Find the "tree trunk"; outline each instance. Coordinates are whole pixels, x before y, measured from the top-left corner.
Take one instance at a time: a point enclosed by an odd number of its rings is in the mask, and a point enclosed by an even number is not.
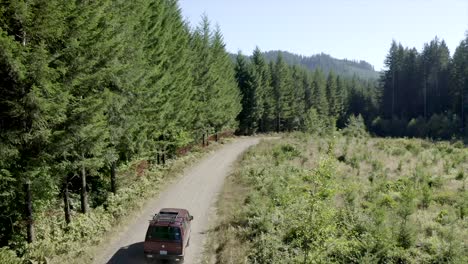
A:
[[[63,191],[64,207],[65,219],[67,226],[71,221],[71,217],[70,208],[69,197],[68,184],[68,180],[67,178],[65,182],[63,185]]]
[[[116,162],[112,162],[111,167],[111,192],[115,194],[116,194]]]
[[[279,133],[280,131],[280,117],[278,113],[276,123],[276,132]]]
[[[25,198],[26,205],[25,210],[26,210],[27,230],[27,242],[31,244],[34,240],[33,212],[32,207],[32,203],[31,184],[29,181],[24,184],[24,190],[26,194],[26,200]]]
[[[426,75],[425,60],[424,63],[424,67],[423,69],[424,73],[423,72],[424,79],[423,77],[424,81],[424,120],[427,121],[427,88]]]
[[[218,142],[219,140],[219,135],[217,131],[215,133],[215,141]]]
[[[465,120],[464,113],[464,90],[462,87],[461,94],[461,130],[463,135],[465,132],[465,123],[464,118]]]
[[[86,171],[84,165],[82,166],[81,177],[81,210],[83,214],[86,214],[88,210],[87,192],[86,187],[87,186],[86,179]]]
[[[391,113],[391,117],[395,116],[394,115],[395,98],[395,71],[393,68],[392,73],[392,98]]]
[[[203,133],[202,138],[202,146],[205,147],[206,145],[206,137],[205,133]]]

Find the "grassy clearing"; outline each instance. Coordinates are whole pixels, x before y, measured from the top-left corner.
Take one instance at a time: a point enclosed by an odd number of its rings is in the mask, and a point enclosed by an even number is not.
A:
[[[468,263],[468,193],[466,189],[466,179],[468,175],[468,150],[462,143],[436,142],[414,139],[388,139],[344,136],[337,134],[333,137],[317,137],[296,133],[277,141],[264,142],[248,152],[239,163],[238,169],[229,177],[218,205],[220,218],[218,224],[213,228],[207,248],[205,263]]]
[[[195,162],[201,159],[205,154],[213,151],[230,139],[222,139],[221,144],[213,143],[205,149],[196,148],[186,155],[167,162],[166,166],[149,166],[146,161],[135,161],[120,168],[117,180],[120,187],[116,195],[110,194],[103,205],[94,208],[86,215],[73,211],[71,224],[67,227],[63,218],[62,205],[58,199],[55,205],[49,205],[50,210],[40,215],[35,215],[36,242],[23,245],[23,258],[18,258],[14,252],[6,248],[0,249],[1,264],[32,263],[90,263],[96,252],[117,234],[119,229],[134,218],[150,198],[157,195],[169,184],[182,175],[183,171]],[[73,197],[72,204],[76,203],[75,208],[79,208],[79,196]]]

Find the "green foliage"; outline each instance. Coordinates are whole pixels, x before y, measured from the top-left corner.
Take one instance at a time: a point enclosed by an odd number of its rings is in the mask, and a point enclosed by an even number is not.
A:
[[[241,109],[239,93],[232,64],[226,51],[220,28],[212,30],[206,18],[200,28],[191,30],[182,17],[178,2],[174,0],[100,1],[49,1],[33,0],[2,2],[0,9],[0,136],[0,247],[8,246],[25,258],[43,262],[67,251],[63,247],[78,248],[78,243],[94,243],[91,237],[102,233],[131,206],[120,206],[145,193],[145,189],[137,186],[130,190],[125,189],[125,184],[118,183],[112,192],[121,193],[125,198],[110,193],[110,175],[115,175],[115,168],[136,159],[166,163],[167,159],[175,157],[181,147],[187,148],[210,134],[237,128],[237,116]],[[25,246],[26,213],[24,209],[27,195],[24,185],[27,181],[31,183],[32,210],[36,231],[35,242]],[[71,223],[65,223],[62,208],[68,208],[63,202],[64,186],[68,186],[71,206]],[[83,209],[91,207],[86,216],[76,215],[80,204]],[[57,214],[50,218],[54,223],[45,223],[49,212]],[[100,223],[92,229],[92,220]],[[53,237],[54,232],[63,239]]]
[[[361,115],[355,116],[351,115],[348,120],[347,125],[342,131],[343,135],[355,137],[367,137],[368,135],[365,123]]]
[[[243,97],[242,101],[243,107],[238,119],[240,123],[239,134],[251,134],[257,131],[265,132],[272,131],[304,131],[326,133],[334,130],[336,126],[343,127],[347,116],[362,114],[368,115],[377,110],[377,96],[374,90],[376,85],[375,81],[360,79],[355,76],[351,78],[336,75],[330,71],[327,76],[319,67],[313,73],[298,65],[288,65],[279,53],[274,62],[270,60],[269,67],[266,67],[265,59],[257,47],[252,56],[248,58],[239,54],[236,59],[236,78]],[[322,121],[312,126],[318,126],[317,130],[312,127],[311,119],[314,120],[314,114],[311,109],[315,109]]]
[[[241,134],[248,135],[255,133],[258,126],[257,122],[259,121],[261,114],[260,109],[261,105],[260,98],[261,98],[258,90],[260,89],[259,85],[254,82],[258,78],[253,71],[252,67],[247,62],[243,55],[239,53],[236,60],[236,66],[235,70],[236,74],[236,78],[238,86],[242,95],[241,105],[242,103],[242,109],[237,118],[239,119],[239,131]]]
[[[336,130],[335,127],[335,121],[333,117],[330,117],[319,115],[315,108],[311,108],[305,117],[304,122],[304,130],[309,133],[313,134],[317,134],[324,135],[332,133]]]
[[[454,136],[463,136],[463,132],[466,122],[466,115],[467,105],[462,103],[468,92],[466,73],[468,68],[466,62],[467,46],[464,39],[457,48],[451,59],[449,50],[444,40],[436,38],[425,44],[423,49],[420,53],[414,48],[405,48],[399,43],[393,41],[385,61],[386,68],[380,78],[382,94],[380,106],[380,114],[384,120],[379,119],[372,127],[378,135],[422,137],[428,136],[437,139],[450,139]]]
[[[4,264],[21,264],[23,263],[22,259],[21,259],[17,257],[15,252],[10,249],[6,247],[2,247],[1,249],[0,247],[0,258]]]
[[[238,205],[240,213],[223,215],[224,219],[234,219],[222,224],[230,226],[228,239],[215,231],[216,241],[222,244],[225,240],[240,239],[243,248],[230,258],[242,258],[248,255],[248,262],[263,263],[456,263],[462,263],[467,259],[465,242],[467,234],[464,221],[466,212],[466,191],[449,185],[464,186],[458,181],[450,181],[453,176],[433,177],[440,167],[434,162],[423,165],[423,160],[440,152],[447,153],[441,159],[450,160],[461,153],[454,153],[455,147],[446,143],[442,144],[419,140],[399,139],[380,139],[370,138],[313,136],[295,133],[275,142],[268,141],[249,151],[244,157],[234,176],[248,191],[243,203]],[[352,158],[346,158],[344,162],[336,162],[335,153],[352,153]],[[408,160],[415,163],[415,167],[405,166],[398,168],[397,164]],[[394,149],[415,155],[391,155]],[[372,158],[364,159],[367,152],[372,153]],[[304,155],[308,162],[298,162]],[[219,254],[224,254],[227,248],[221,248]],[[368,180],[368,175],[372,175],[372,181]],[[449,202],[438,197],[446,197]]]

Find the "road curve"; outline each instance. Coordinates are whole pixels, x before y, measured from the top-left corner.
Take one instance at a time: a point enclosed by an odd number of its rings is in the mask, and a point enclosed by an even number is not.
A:
[[[106,248],[104,252],[95,258],[94,263],[98,264],[107,263],[115,264],[140,263],[145,263],[143,252],[143,242],[150,216],[164,207],[175,207],[186,208],[194,217],[192,224],[192,229],[190,245],[186,250],[185,264],[193,264],[198,263],[201,258],[202,253],[207,231],[211,222],[210,217],[214,216],[215,204],[218,195],[222,188],[225,177],[229,174],[232,165],[240,155],[249,147],[258,143],[260,138],[241,138],[227,144],[220,149],[210,154],[184,173],[183,177],[175,183],[169,185],[160,195],[148,203],[134,222],[127,226],[126,230],[121,233],[119,237],[109,244]]]

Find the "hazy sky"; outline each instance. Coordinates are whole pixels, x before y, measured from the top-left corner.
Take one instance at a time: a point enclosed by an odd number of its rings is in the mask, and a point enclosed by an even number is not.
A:
[[[227,50],[236,53],[239,49],[245,54],[251,54],[256,45],[263,51],[274,50],[285,50],[304,55],[310,55],[323,52],[337,58],[360,59],[370,62],[378,70],[383,67],[383,63],[393,38],[405,46],[415,47],[420,51],[425,43],[437,36],[445,40],[452,55],[468,28],[468,0],[325,0],[321,1],[309,0],[180,0],[179,3],[184,17],[194,26],[198,25],[204,12],[213,24],[219,24],[225,40]]]

